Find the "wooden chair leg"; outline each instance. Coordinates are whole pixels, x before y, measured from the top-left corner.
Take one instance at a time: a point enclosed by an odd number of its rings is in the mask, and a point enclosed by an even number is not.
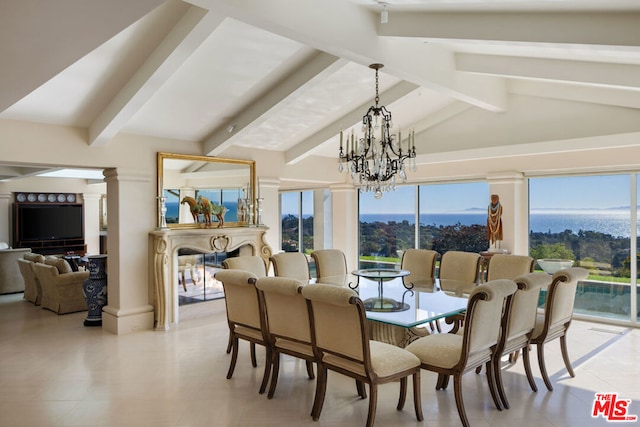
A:
[[[226,351],[227,355],[228,354],[231,352],[233,344],[232,334],[230,332],[229,336],[228,343]]]
[[[263,394],[265,392],[270,376],[271,372],[272,360],[272,349],[270,345],[265,346],[266,350],[265,365],[262,382],[259,390],[259,394]]]
[[[402,410],[404,407],[406,401],[407,381],[408,377],[404,377],[400,379],[400,385],[399,398],[398,402],[397,407],[398,410]]]
[[[568,355],[566,339],[566,335],[562,335],[560,338],[561,350],[564,362],[568,372],[571,377],[575,377],[575,374],[572,368],[570,360]]]
[[[421,402],[421,389],[420,370],[413,374],[413,386],[414,406],[416,414],[417,421],[423,421],[424,420]]]
[[[553,391],[553,387],[547,373],[545,364],[544,355],[544,343],[537,344],[537,348],[538,362],[542,377],[546,386],[549,391]]]
[[[306,362],[306,366],[308,377],[311,380],[315,379],[314,371],[313,366],[313,362],[308,360],[304,362]]]
[[[232,377],[235,367],[237,361],[238,351],[238,338],[234,337],[233,336],[232,356],[228,372],[226,378],[229,379]]]
[[[373,427],[375,421],[377,405],[377,384],[374,383],[369,386],[370,395],[369,398],[368,414],[367,416],[366,427]]]
[[[318,378],[316,384],[316,391],[312,410],[311,415],[314,421],[317,421],[319,418],[321,413],[326,391],[327,381],[327,369],[322,366],[319,363],[317,369],[317,374]]]
[[[462,375],[454,375],[454,392],[456,404],[459,416],[463,426],[466,427],[470,427],[470,425],[466,415],[466,412],[464,406],[462,391]]]
[[[496,375],[494,371],[494,366],[492,361],[486,362],[486,371],[487,379],[491,396],[497,409],[500,411],[502,410],[501,402],[498,395],[496,383],[495,379]]]
[[[257,367],[257,362],[256,355],[255,344],[256,343],[252,342],[250,344],[250,349],[251,363],[253,367]]]
[[[366,389],[364,384],[362,381],[356,380],[356,386],[358,395],[363,399],[366,399],[367,397]]]
[[[279,375],[279,371],[280,353],[276,350],[274,350],[272,356],[273,360],[272,362],[271,377],[270,382],[271,380],[269,391],[267,395],[268,399],[272,399],[274,395]]]
[[[502,372],[500,358],[495,358],[493,361],[493,369],[497,391],[502,405],[506,409],[510,409],[509,403],[506,396],[502,379]]]
[[[525,370],[529,384],[533,392],[538,392],[537,386],[533,377],[532,371],[530,363],[530,355],[529,346],[528,344],[522,349],[524,368],[525,366]]]

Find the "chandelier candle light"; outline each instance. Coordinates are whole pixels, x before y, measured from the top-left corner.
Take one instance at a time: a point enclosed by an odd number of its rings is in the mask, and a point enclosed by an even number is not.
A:
[[[339,172],[345,171],[344,163],[348,164],[353,184],[359,188],[361,192],[368,191],[374,191],[374,197],[379,200],[385,191],[395,191],[397,174],[402,182],[406,182],[405,159],[412,159],[410,167],[414,172],[416,169],[415,132],[410,130],[404,150],[401,132],[396,135],[390,133],[393,126],[391,114],[385,106],[379,105],[378,71],[382,68],[384,64],[372,64],[368,67],[375,70],[375,105],[370,107],[362,120],[362,127],[363,137],[356,138],[352,129],[351,134],[346,136],[346,148],[343,143],[344,135],[340,131]]]

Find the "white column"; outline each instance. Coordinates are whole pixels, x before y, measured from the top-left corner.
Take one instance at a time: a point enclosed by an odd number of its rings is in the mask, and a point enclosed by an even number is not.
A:
[[[100,254],[100,208],[101,194],[87,193],[83,193],[84,217],[84,229],[85,243],[87,246],[87,254],[90,255]]]
[[[332,203],[331,192],[326,189],[319,189],[313,191],[314,205],[314,248],[332,248],[332,224],[331,220],[332,214]]]
[[[508,250],[513,254],[524,255],[528,255],[528,193],[527,182],[522,173],[513,171],[490,174],[487,179],[490,189],[490,194],[498,194],[503,210],[502,218],[503,228],[503,239],[501,247]],[[489,199],[486,204],[489,205],[490,201]],[[487,248],[490,244],[487,240]]]
[[[157,226],[157,204],[155,188],[156,184],[150,173],[133,170],[107,169],[104,174],[107,185],[107,206],[109,218],[108,259],[107,264],[108,296],[108,305],[103,308],[103,329],[118,334],[125,334],[144,329],[153,329],[154,318],[152,305],[150,305],[148,232]]]
[[[357,189],[350,184],[342,184],[329,187],[332,193],[332,217],[331,217],[333,232],[332,237],[333,243],[332,248],[339,249],[345,253],[349,272],[350,271],[358,268],[358,206]]]
[[[256,196],[259,194],[263,201],[262,223],[269,228],[265,235],[268,245],[272,248],[280,248],[281,222],[279,204],[279,197],[280,179],[271,177],[259,177],[257,183]]]
[[[11,193],[0,193],[0,242],[5,242],[11,246],[13,245],[12,241],[11,230],[13,230],[13,226],[11,222],[12,215],[10,211],[12,197]]]

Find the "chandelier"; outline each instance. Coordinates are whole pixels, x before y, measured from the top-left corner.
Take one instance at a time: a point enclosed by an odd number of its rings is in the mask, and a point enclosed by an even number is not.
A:
[[[384,106],[379,106],[378,70],[382,68],[384,64],[372,64],[368,67],[375,70],[375,105],[370,107],[362,120],[362,137],[356,138],[352,129],[351,135],[346,135],[346,147],[343,143],[343,131],[340,132],[339,167],[340,172],[349,171],[354,185],[362,192],[369,191],[374,191],[374,197],[379,200],[385,191],[394,191],[397,187],[396,174],[402,182],[406,182],[405,159],[412,159],[408,162],[410,168],[415,172],[416,168],[415,136],[414,131],[410,131],[405,146],[402,140],[401,131],[396,135],[390,133],[393,126],[391,114]]]

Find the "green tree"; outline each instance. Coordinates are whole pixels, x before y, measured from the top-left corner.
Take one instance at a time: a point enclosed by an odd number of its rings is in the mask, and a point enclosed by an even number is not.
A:
[[[554,244],[541,244],[535,247],[530,249],[530,256],[536,259],[568,259],[575,260],[575,256],[572,250],[568,249],[567,248],[564,243],[556,243]]]

